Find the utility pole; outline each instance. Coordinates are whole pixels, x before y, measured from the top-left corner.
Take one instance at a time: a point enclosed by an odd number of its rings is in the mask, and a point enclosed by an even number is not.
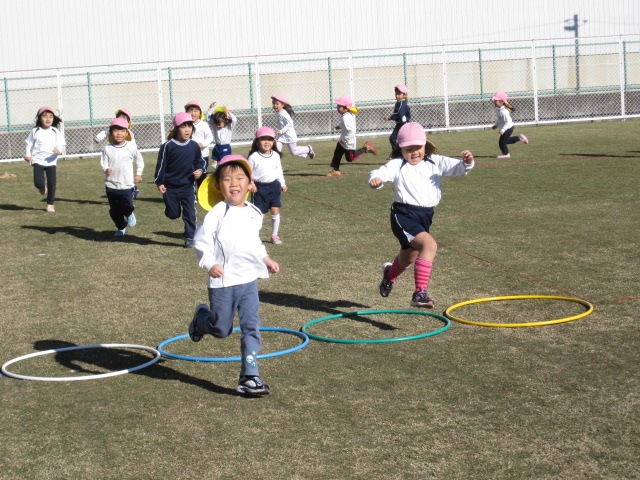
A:
[[[580,80],[579,45],[579,25],[580,25],[577,14],[575,14],[572,19],[566,19],[565,24],[573,20],[573,24],[565,26],[564,29],[566,31],[573,31],[575,40],[575,57],[576,79],[576,89],[579,93],[580,89]],[[584,19],[582,23],[587,23]]]

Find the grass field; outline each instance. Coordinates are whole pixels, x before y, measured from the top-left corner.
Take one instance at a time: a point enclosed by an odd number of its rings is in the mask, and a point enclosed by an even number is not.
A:
[[[47,382],[0,378],[3,417],[0,448],[0,479],[201,479],[205,478],[342,479],[351,478],[410,479],[640,479],[640,326],[640,121],[532,127],[524,128],[532,145],[513,145],[511,159],[497,161],[497,135],[485,131],[431,135],[442,154],[454,156],[467,147],[476,155],[476,167],[467,178],[446,178],[432,233],[440,245],[429,289],[438,314],[457,302],[485,297],[534,294],[584,298],[596,306],[595,312],[578,321],[536,328],[486,328],[455,323],[444,333],[420,340],[380,344],[342,344],[313,341],[303,350],[260,362],[262,376],[271,386],[273,394],[257,400],[235,396],[238,363],[201,363],[167,359],[135,373],[93,381]],[[16,177],[0,179],[0,223],[2,235],[2,363],[21,355],[57,347],[103,343],[158,345],[162,340],[185,333],[195,305],[206,301],[205,273],[198,268],[193,251],[181,248],[182,222],[165,219],[160,195],[151,183],[156,156],[149,154],[137,211],[138,223],[123,239],[115,240],[97,158],[60,161],[56,214],[46,214],[26,163],[1,165],[0,170]],[[385,160],[387,138],[374,138],[380,153],[343,166],[343,178],[324,178],[335,142],[313,143],[318,156],[312,161],[286,156],[284,163],[289,192],[283,196],[281,246],[266,245],[282,272],[260,283],[262,325],[298,329],[316,317],[368,309],[406,309],[413,289],[412,271],[405,273],[387,300],[377,294],[381,263],[392,260],[399,247],[387,224],[392,188],[373,191],[366,186],[367,173]],[[37,357],[11,366],[12,372],[36,376],[83,375],[130,368],[152,358],[144,351],[117,348],[77,351]],[[443,326],[436,318],[385,314],[327,321],[311,327],[315,334],[350,339],[373,339],[414,335]],[[529,300],[487,303],[458,309],[455,314],[482,322],[528,322],[573,316],[585,308],[572,302]],[[240,339],[236,333],[227,340],[179,341],[166,348],[172,352],[198,356],[238,356]],[[291,335],[264,332],[263,353],[293,347],[299,341]],[[261,236],[267,240],[271,227],[267,220]]]

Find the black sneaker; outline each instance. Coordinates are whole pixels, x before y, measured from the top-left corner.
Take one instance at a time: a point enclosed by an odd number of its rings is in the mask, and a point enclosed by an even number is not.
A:
[[[383,265],[382,269],[383,275],[381,283],[380,281],[379,289],[380,295],[385,298],[388,297],[392,290],[395,282],[388,280],[387,275],[388,270],[391,268],[392,264],[387,262]]]
[[[204,311],[209,312],[209,307],[205,304],[201,304],[196,307],[191,323],[189,324],[188,331],[190,337],[193,342],[199,342],[202,338],[205,332],[202,332],[198,329],[197,324],[198,318],[201,313],[199,313]]]
[[[194,248],[194,240],[190,238],[186,238],[184,241],[184,248]]]
[[[423,290],[418,292],[414,292],[411,300],[410,305],[414,307],[432,308],[435,306],[435,302],[429,297],[427,291]]]
[[[236,390],[239,393],[245,395],[260,396],[269,394],[270,389],[268,384],[264,384],[261,380],[259,376],[241,376],[238,383]]]

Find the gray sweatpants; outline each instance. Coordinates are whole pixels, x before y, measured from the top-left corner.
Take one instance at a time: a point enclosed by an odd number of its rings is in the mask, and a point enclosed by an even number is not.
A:
[[[237,311],[241,333],[241,376],[259,376],[259,371],[256,359],[261,347],[259,308],[258,280],[249,283],[230,287],[216,288],[209,288],[210,312],[207,316],[203,315],[197,319],[197,326],[200,331],[205,332],[218,338],[224,338],[232,333],[234,319]]]

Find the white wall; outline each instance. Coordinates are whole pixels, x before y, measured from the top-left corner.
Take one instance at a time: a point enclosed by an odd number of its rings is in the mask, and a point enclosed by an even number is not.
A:
[[[345,50],[373,49],[483,42],[504,42],[545,38],[573,38],[573,32],[563,30],[572,23],[574,13],[587,22],[580,25],[580,37],[640,33],[640,0],[515,0],[500,2],[485,0],[450,0],[446,2],[431,0],[188,0],[0,0],[1,9],[0,46],[0,76],[20,76],[20,71],[138,63]]]

